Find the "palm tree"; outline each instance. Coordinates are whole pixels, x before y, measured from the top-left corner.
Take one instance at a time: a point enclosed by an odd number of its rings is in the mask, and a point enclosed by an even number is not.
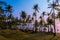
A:
[[[26,22],[28,25],[29,28],[30,25],[29,24],[33,23],[32,22],[31,16],[29,15],[27,15]],[[30,29],[26,28],[27,31]]]
[[[45,28],[44,23],[45,25],[44,15],[45,17],[45,13],[44,11],[40,17],[40,23],[39,21],[40,27],[44,26]],[[42,29],[41,30],[42,32]]]
[[[4,10],[0,5],[0,21],[1,25],[0,23],[1,28],[5,28],[3,26],[5,25],[2,25],[6,22],[3,21],[6,20],[6,15],[4,15]]]
[[[23,22],[23,27],[26,23],[26,19],[27,15],[25,11],[22,11],[21,14],[21,18]],[[25,28],[24,26],[23,29]]]
[[[12,6],[7,4],[4,2],[0,1],[0,5],[4,5],[6,7],[2,8],[4,6],[0,6],[0,16],[3,16],[7,14],[4,12],[8,12],[10,15],[12,12]],[[7,20],[7,15],[6,18]],[[7,24],[8,26],[8,23]]]
[[[25,11],[22,11],[21,13],[21,17],[23,21],[24,24],[26,21],[26,19],[27,15]]]
[[[36,15],[38,11],[39,13],[38,8],[38,4],[36,4],[36,6],[35,4],[33,8],[35,11],[33,14],[34,17],[35,15],[35,20],[37,20],[37,15]]]
[[[52,8],[50,13],[50,15],[53,10],[54,19],[53,17],[54,21],[54,36],[56,36],[56,32],[55,23],[55,8],[56,10],[58,6],[59,8],[59,2],[58,1],[60,0],[54,0],[56,1],[53,0],[52,4],[50,4],[49,8]]]
[[[48,31],[49,33],[49,28],[51,33],[51,25],[55,24],[54,23],[54,21],[48,17],[47,20],[48,27]],[[49,27],[50,24],[50,28]]]
[[[35,4],[33,8],[35,11],[33,14],[34,17],[35,15],[35,22],[37,20],[37,16],[36,13],[39,12],[38,9],[38,4],[36,4],[36,6]],[[35,28],[36,29],[36,25]],[[36,31],[37,30],[35,30],[35,31]]]
[[[10,5],[6,5],[6,12],[12,13],[12,6]]]
[[[9,28],[10,29],[12,29],[13,24],[14,26],[13,21],[14,23],[14,18],[12,14],[10,12],[10,16],[9,14],[8,19],[11,21],[8,22]]]
[[[6,20],[5,22],[6,18],[6,15],[4,14],[5,10],[3,7],[4,6],[1,6],[2,5],[4,5],[5,7],[6,3],[1,1],[0,2],[0,23],[1,23],[0,26],[2,26],[4,29],[4,23],[6,27]]]
[[[40,19],[39,24],[40,27],[39,30],[42,31],[43,21],[42,16],[40,16],[39,19]]]
[[[6,5],[5,10],[5,11],[9,13],[8,18],[10,19],[12,15],[12,6],[10,5]]]
[[[38,21],[36,19],[35,21],[35,25],[34,23],[35,27],[35,32],[37,32],[37,28],[39,25]]]
[[[44,16],[46,15],[44,11],[42,14],[42,16],[43,26],[44,26],[45,21],[44,18],[45,20]]]
[[[47,16],[48,15],[47,21],[48,27],[48,34],[49,32],[49,22],[50,14],[48,12]]]
[[[11,21],[7,22],[7,24],[8,26],[8,23],[11,24],[10,22],[13,21],[11,19],[12,17],[12,6],[10,5],[6,5],[5,9],[7,9],[5,11],[9,13],[8,18],[7,16],[7,20],[11,20]],[[9,27],[10,29],[11,27],[11,26],[10,24]],[[8,30],[8,27],[7,28]]]

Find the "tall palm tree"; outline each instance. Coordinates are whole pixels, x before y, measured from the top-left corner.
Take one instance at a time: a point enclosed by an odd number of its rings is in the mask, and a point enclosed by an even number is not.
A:
[[[36,4],[36,6],[35,4],[33,8],[35,11],[33,14],[34,17],[35,15],[35,22],[37,20],[37,16],[36,13],[39,12],[38,9],[38,4]],[[35,28],[36,29],[36,25]],[[36,31],[37,30],[35,30],[35,31]]]
[[[26,25],[26,19],[27,15],[25,11],[22,11],[21,14],[21,18],[23,22],[23,26]],[[23,29],[25,28],[24,26]]]
[[[54,19],[53,17],[54,21],[54,36],[56,36],[56,32],[55,23],[55,10],[58,6],[59,8],[59,2],[58,1],[60,0],[54,0],[56,1],[53,0],[52,5],[51,3],[49,8],[52,8],[50,14],[53,10]]]
[[[25,11],[22,11],[21,13],[21,17],[23,21],[24,24],[26,21],[26,19],[27,15]]]
[[[47,16],[48,15],[47,21],[48,27],[48,34],[49,32],[49,22],[50,14],[48,12]]]
[[[44,23],[45,25],[45,19],[44,21],[45,17],[44,19],[45,13],[44,11],[40,17],[40,23],[39,21],[40,27],[44,26],[45,28]],[[42,29],[41,30],[42,32]]]
[[[40,19],[39,24],[40,27],[39,30],[42,31],[43,21],[43,19],[41,15],[39,18]]]
[[[7,17],[10,19],[12,15],[12,6],[10,5],[6,5],[5,10],[6,14],[8,12],[9,15]]]
[[[48,14],[47,22],[48,26],[48,31],[49,33],[49,28],[51,33],[51,25],[55,24],[54,23],[53,19],[50,18],[50,14]],[[50,24],[50,28],[49,27]]]
[[[8,3],[6,3],[2,1],[0,1],[0,5],[4,5],[4,9],[3,7],[2,9],[3,6],[0,6],[0,15],[5,15],[7,14],[4,12],[8,12],[10,15],[12,12],[12,6],[7,4]],[[1,13],[2,13],[3,14],[1,14]],[[6,16],[6,18],[7,18],[7,17]],[[8,24],[8,23],[7,22],[7,24]]]
[[[9,14],[8,19],[11,21],[8,22],[9,28],[10,29],[12,29],[14,18],[12,14],[10,12],[10,16]]]
[[[27,15],[26,22],[28,25],[29,28],[30,25],[29,24],[33,23],[32,22],[32,20],[30,15]],[[27,32],[29,30],[27,27]]]
[[[37,15],[36,15],[38,11],[39,13],[38,8],[38,4],[36,4],[36,6],[35,4],[33,8],[35,11],[33,14],[34,17],[35,15],[35,20],[37,20]]]
[[[44,18],[45,20],[44,16],[46,15],[44,11],[42,14],[42,16],[43,26],[44,26],[45,21]]]
[[[12,15],[12,6],[10,5],[6,5],[5,9],[7,10],[4,10],[10,14],[7,16],[7,20],[11,20],[10,19],[11,19]],[[10,23],[12,21],[10,21],[9,22],[10,25],[12,23]],[[12,27],[9,25],[9,27],[10,28]],[[7,23],[8,26],[8,22]],[[8,27],[7,28],[8,30]],[[8,19],[8,18],[9,18],[9,19]]]
[[[37,32],[37,28],[39,25],[38,21],[36,19],[35,21],[35,25],[34,23],[35,27],[35,32]]]

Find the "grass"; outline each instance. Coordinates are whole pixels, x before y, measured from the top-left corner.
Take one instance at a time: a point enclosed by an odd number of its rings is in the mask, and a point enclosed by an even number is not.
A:
[[[38,33],[32,33],[34,34],[30,33],[23,32],[19,30],[0,30],[0,40],[60,40],[60,34],[56,34],[58,35],[54,37],[52,34],[42,33],[44,32]]]

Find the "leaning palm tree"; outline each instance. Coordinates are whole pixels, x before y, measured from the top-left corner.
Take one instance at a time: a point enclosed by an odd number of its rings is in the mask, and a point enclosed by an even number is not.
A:
[[[35,11],[33,14],[34,17],[35,15],[35,21],[37,20],[37,16],[36,13],[39,12],[38,9],[38,4],[36,4],[36,6],[35,4],[33,8]],[[36,29],[36,25],[35,28]],[[34,22],[34,23],[35,23],[36,22]],[[37,30],[35,30],[35,31],[36,31]]]

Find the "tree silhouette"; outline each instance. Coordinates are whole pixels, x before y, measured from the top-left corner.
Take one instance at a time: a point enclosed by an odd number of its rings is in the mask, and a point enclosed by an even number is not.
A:
[[[53,23],[55,22],[51,19],[50,18],[48,13],[47,23],[48,25],[48,31],[49,33],[49,28],[51,33],[51,25],[55,24]],[[50,28],[49,27],[50,24]]]
[[[11,20],[12,16],[12,6],[10,5],[6,5],[5,9],[7,10],[5,10],[7,14],[8,11],[9,14],[7,20],[10,20]],[[6,25],[9,25],[9,29],[11,29],[11,23],[12,25],[11,21],[10,21],[6,23],[8,24]]]
[[[36,4],[36,6],[35,4],[33,8],[35,11],[33,14],[34,17],[35,15],[35,22],[37,20],[37,16],[36,13],[39,12],[38,9],[38,4]],[[35,28],[36,29],[36,25]],[[34,31],[36,32],[36,30]]]
[[[44,11],[42,14],[42,17],[43,25],[44,27],[45,21],[44,18],[45,20],[44,16],[46,15]]]
[[[37,32],[37,28],[39,25],[37,20],[35,20],[35,25],[34,23],[35,27],[35,31]]]
[[[2,18],[4,18],[5,17],[5,21],[7,23],[6,25],[8,29],[8,26],[11,26],[7,24],[10,24],[10,22],[8,23],[8,20],[10,21],[9,19],[11,19],[10,15],[11,16],[12,13],[12,6],[2,1],[0,1],[0,5],[4,5],[4,6],[0,6],[0,16],[2,16]],[[9,15],[6,14],[9,13]],[[6,18],[9,18],[9,19]],[[7,15],[7,16],[6,16]],[[9,16],[9,17],[8,16]],[[3,19],[4,20],[4,19]]]
[[[39,17],[40,21],[39,20],[40,29],[38,29],[42,31],[43,21],[42,16]]]
[[[54,0],[56,1],[53,0],[52,3],[53,4],[49,4],[51,5],[47,8],[51,8],[50,14],[51,14],[53,10],[53,14],[52,14],[54,18],[53,17],[54,21],[54,36],[56,36],[56,32],[55,23],[55,11],[59,5],[59,1],[58,3],[59,0]]]
[[[25,11],[22,11],[21,14],[21,18],[23,22],[23,27],[26,23],[26,21],[27,15]],[[24,27],[23,28],[24,30]]]
[[[5,12],[3,8],[2,7],[1,5],[0,8],[0,24],[1,28],[6,28],[3,26],[7,26],[3,24],[5,24],[5,21],[3,20],[6,20],[6,15],[3,13]],[[4,3],[0,1],[0,5]]]

